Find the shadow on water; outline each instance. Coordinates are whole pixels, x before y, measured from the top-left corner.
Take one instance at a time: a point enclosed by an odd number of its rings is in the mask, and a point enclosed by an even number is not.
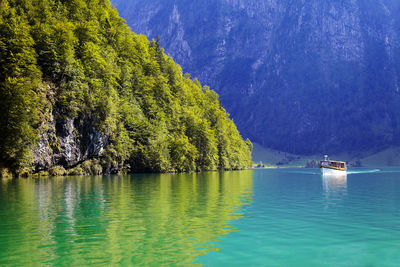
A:
[[[2,180],[0,184],[0,264],[31,265],[41,265],[45,264],[83,266],[91,264],[102,265],[174,265],[180,263],[195,263],[196,257],[218,249],[216,245],[220,239],[235,230],[235,221],[241,218],[243,210],[251,203],[253,187],[253,171],[234,172],[189,174],[134,175],[130,176],[64,177],[36,179],[22,179]]]

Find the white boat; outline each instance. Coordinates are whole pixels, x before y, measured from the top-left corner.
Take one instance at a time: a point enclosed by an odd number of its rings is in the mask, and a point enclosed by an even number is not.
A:
[[[342,161],[329,160],[328,156],[326,154],[323,161],[320,161],[320,168],[323,175],[342,175],[346,174],[347,168],[346,163]]]

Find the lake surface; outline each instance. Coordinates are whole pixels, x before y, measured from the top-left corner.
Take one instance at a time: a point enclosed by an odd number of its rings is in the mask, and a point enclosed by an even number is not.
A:
[[[354,169],[347,176],[323,178],[315,169],[280,169],[233,172],[215,172],[196,174],[176,174],[84,177],[70,177],[0,180],[0,266],[32,266],[45,265],[86,266],[94,263],[99,266],[124,265],[152,266],[167,265],[173,266],[181,264],[213,266],[260,266],[400,266],[400,168]]]

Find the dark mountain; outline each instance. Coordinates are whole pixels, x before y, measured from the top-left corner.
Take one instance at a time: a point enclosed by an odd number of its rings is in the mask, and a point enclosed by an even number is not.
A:
[[[400,2],[396,0],[312,0],[308,1],[276,0],[212,0],[208,1],[168,0],[113,0],[114,4],[133,30],[153,38],[158,35],[164,48],[185,70],[216,90],[244,136],[267,147],[294,153],[307,154],[330,152],[349,152],[376,151],[400,143]]]

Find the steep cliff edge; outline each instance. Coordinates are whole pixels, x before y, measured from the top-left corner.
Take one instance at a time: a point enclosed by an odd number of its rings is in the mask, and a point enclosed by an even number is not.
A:
[[[0,175],[26,175],[34,173],[57,175],[72,174],[70,175],[133,172],[171,172],[244,169],[251,164],[251,142],[242,139],[235,125],[221,104],[216,93],[188,75],[183,76],[180,66],[164,53],[158,41],[149,41],[146,36],[133,33],[108,0],[37,0],[29,1],[5,0],[0,3]]]
[[[187,71],[191,73],[201,81],[211,85],[221,97],[222,102],[234,119],[243,135],[264,146],[297,154],[306,154],[377,151],[400,144],[400,80],[400,2],[393,0],[370,0],[366,1],[346,0],[323,1],[317,0],[306,1],[274,0],[231,0],[191,1],[156,0],[144,1],[112,0],[134,31],[153,37],[159,34],[163,48]]]

